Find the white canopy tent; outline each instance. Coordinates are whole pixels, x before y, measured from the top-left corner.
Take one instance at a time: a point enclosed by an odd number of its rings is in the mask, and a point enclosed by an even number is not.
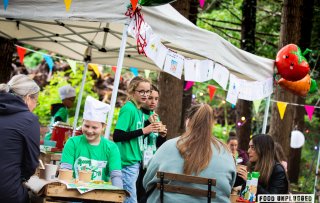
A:
[[[111,103],[111,111],[107,122],[111,123],[118,85],[122,66],[160,70],[152,61],[143,55],[139,55],[136,50],[136,40],[127,36],[125,24],[129,22],[129,17],[125,16],[130,0],[111,0],[73,1],[69,12],[66,11],[63,1],[53,0],[32,1],[28,0],[10,0],[7,10],[0,10],[0,35],[19,42],[48,50],[65,56],[71,59],[82,61],[88,47],[92,48],[91,63],[117,65],[117,69]],[[188,58],[200,59],[205,58],[211,59],[223,65],[240,78],[250,80],[263,80],[272,77],[274,61],[248,53],[236,47],[216,34],[197,27],[182,16],[173,8],[169,5],[154,7],[143,7],[142,11],[145,20],[162,40],[164,45],[171,49]],[[75,119],[76,121],[81,101],[80,93]],[[107,131],[111,128],[109,123]]]

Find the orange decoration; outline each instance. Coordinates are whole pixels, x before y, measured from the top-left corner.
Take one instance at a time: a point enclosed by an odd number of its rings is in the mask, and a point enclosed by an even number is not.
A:
[[[311,81],[310,75],[308,74],[302,79],[294,82],[286,80],[282,78],[278,81],[278,84],[283,88],[288,90],[297,95],[302,96],[306,96],[308,93],[310,89]]]

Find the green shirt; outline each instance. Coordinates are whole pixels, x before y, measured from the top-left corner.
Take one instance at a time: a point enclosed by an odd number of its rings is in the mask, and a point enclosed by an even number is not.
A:
[[[148,135],[150,136],[146,136],[143,141],[144,147],[144,149],[145,151],[148,146],[152,148],[154,154],[156,151],[156,144],[157,138],[159,135],[159,133],[153,133],[153,132]],[[145,120],[149,119],[150,116],[154,114],[154,111],[149,111],[147,112],[143,111],[144,118]],[[159,116],[157,121],[160,121]],[[148,113],[150,114],[147,114]]]
[[[110,172],[114,170],[121,170],[121,161],[120,154],[118,148],[115,143],[106,139],[102,136],[99,145],[93,145],[89,144],[84,134],[80,136],[76,136],[69,139],[68,140],[64,147],[62,155],[61,163],[67,163],[72,165],[76,178],[78,178],[78,171],[84,168],[93,170],[92,176],[92,180],[98,180],[109,181],[110,176]]]
[[[135,130],[143,128],[144,122],[143,114],[140,109],[137,108],[135,104],[131,101],[128,101],[121,109],[119,115],[117,123],[115,129],[121,130],[126,132],[135,131]],[[135,138],[128,141],[120,142],[115,143],[118,145],[120,151],[122,162],[122,166],[129,166],[141,161],[142,159],[142,146],[143,148],[142,136]]]
[[[60,117],[62,122],[67,122],[68,118],[68,109],[65,107],[61,107],[55,114],[55,115],[51,117],[50,124],[49,129],[50,127],[50,131],[47,133],[46,134],[44,138],[46,140],[51,140],[53,124],[55,123],[55,119],[58,117]]]

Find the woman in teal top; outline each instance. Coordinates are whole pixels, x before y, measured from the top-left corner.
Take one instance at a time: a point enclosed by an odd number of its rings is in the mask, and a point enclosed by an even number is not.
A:
[[[105,122],[107,113],[110,107],[106,104],[95,99],[89,96],[86,100],[82,127],[83,135],[70,138],[64,147],[61,162],[61,169],[67,169],[74,170],[75,178],[78,178],[78,170],[88,169],[92,171],[92,180],[102,180],[107,182],[111,180],[112,184],[120,188],[123,188],[122,180],[121,165],[121,161],[119,149],[115,143],[101,136],[105,127]]]
[[[127,90],[129,95],[129,101],[121,108],[118,119],[113,136],[113,140],[117,143],[120,151],[122,164],[123,169],[122,169],[124,189],[125,189],[130,193],[130,197],[125,200],[125,203],[137,203],[136,194],[136,182],[139,172],[140,164],[142,160],[143,144],[143,135],[147,135],[160,129],[159,125],[155,123],[151,124],[146,127],[144,127],[145,118],[140,108],[142,104],[146,102],[147,99],[150,94],[150,82],[143,78],[138,76],[132,79]]]

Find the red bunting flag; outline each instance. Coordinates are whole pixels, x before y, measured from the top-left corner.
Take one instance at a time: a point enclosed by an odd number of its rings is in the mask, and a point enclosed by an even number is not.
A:
[[[24,64],[24,57],[26,53],[26,49],[23,47],[17,46],[17,52],[20,59],[20,63],[23,64]]]
[[[216,87],[213,85],[208,85],[208,88],[210,99],[211,102],[213,98],[216,90]]]
[[[116,73],[117,67],[116,66],[112,66],[112,70],[115,74]]]
[[[304,106],[306,111],[308,115],[309,120],[311,121],[312,119],[315,108],[314,106],[306,105]]]
[[[138,0],[130,0],[130,3],[131,1],[133,11],[135,11],[138,3]]]

